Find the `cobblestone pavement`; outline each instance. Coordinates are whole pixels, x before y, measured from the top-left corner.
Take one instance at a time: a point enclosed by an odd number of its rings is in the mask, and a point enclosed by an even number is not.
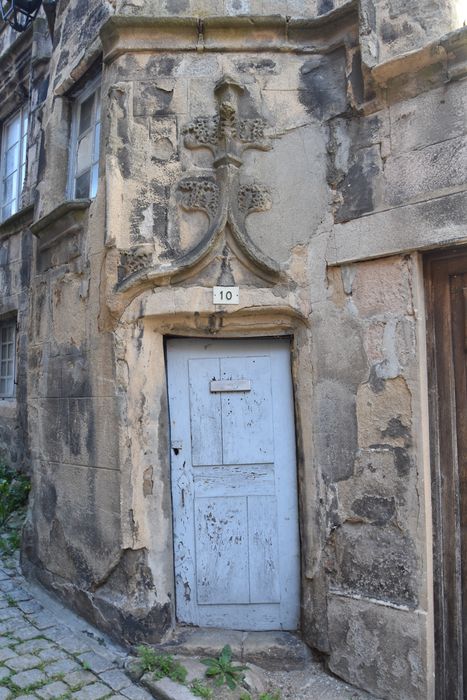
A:
[[[152,694],[134,682],[124,671],[125,662],[130,660],[126,651],[50,596],[41,588],[25,580],[20,571],[17,557],[0,556],[0,700],[105,700],[149,700],[154,697],[176,700],[196,699],[188,688],[164,679],[159,684],[171,686],[163,691],[152,681],[148,684],[153,690]],[[258,670],[266,684],[281,690],[282,700],[372,700],[372,697],[327,674],[318,662],[311,662],[299,670],[290,672],[277,670],[272,672]],[[187,664],[196,663],[195,659],[185,659]],[[221,638],[217,645],[220,649],[223,643]]]
[[[126,655],[124,651],[102,636],[93,628],[44,593],[41,589],[26,582],[18,570],[17,557],[0,560],[0,700],[50,700],[98,700],[106,698],[116,700],[144,700],[152,698],[144,689],[132,682],[122,670]]]

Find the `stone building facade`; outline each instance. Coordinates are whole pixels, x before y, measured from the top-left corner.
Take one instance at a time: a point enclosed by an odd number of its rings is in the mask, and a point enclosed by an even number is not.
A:
[[[198,347],[216,349],[220,341],[261,339],[265,347],[288,339],[293,397],[289,414],[294,426],[295,531],[299,533],[298,618],[291,624],[311,647],[325,654],[332,672],[381,698],[428,699],[436,697],[462,698],[463,674],[459,562],[449,585],[440,536],[449,506],[437,491],[443,467],[439,457],[436,362],[427,323],[435,324],[437,294],[430,295],[430,272],[438,254],[460,256],[467,241],[466,143],[467,35],[458,0],[98,0],[58,0],[52,37],[44,16],[21,36],[3,27],[0,48],[2,144],[0,250],[0,325],[4,381],[0,403],[0,448],[12,463],[29,470],[34,481],[22,552],[23,569],[104,630],[127,642],[158,642],[185,618],[179,603],[194,582],[180,580],[183,557],[177,554],[180,504],[191,484],[174,483],[175,462],[190,449],[178,435],[177,402],[193,405],[194,379],[168,389],[166,367],[178,338],[204,339]],[[213,288],[238,288],[238,303],[214,303]],[[27,137],[26,178],[20,175],[22,138]],[[250,424],[245,423],[235,445],[250,443]],[[443,600],[451,595],[456,612],[443,617]],[[276,451],[282,442],[281,426],[273,426]],[[209,381],[238,381],[225,373]],[[14,336],[14,372],[8,362]],[[448,653],[451,681],[444,677]]]

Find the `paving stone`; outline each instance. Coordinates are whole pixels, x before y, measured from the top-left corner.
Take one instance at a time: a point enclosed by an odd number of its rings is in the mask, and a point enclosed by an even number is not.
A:
[[[85,652],[89,650],[90,646],[89,642],[84,639],[80,639],[79,637],[71,635],[58,640],[61,647],[70,653],[77,654]],[[49,637],[49,633],[47,629],[45,636]]]
[[[37,700],[37,696],[28,694],[29,695],[22,695],[15,699],[18,700]]]
[[[68,655],[63,651],[55,647],[50,647],[39,651],[37,655],[41,658],[41,660],[46,662],[51,661],[56,661],[56,660],[68,658]]]
[[[37,667],[42,662],[37,656],[33,655],[29,655],[19,655],[15,657],[5,660],[5,665],[17,672]]]
[[[0,649],[14,644],[16,642],[9,636],[1,636],[0,639]]]
[[[12,649],[8,647],[4,647],[0,649],[0,662],[3,662],[9,659],[13,658],[17,656],[16,652]]]
[[[25,688],[34,684],[40,683],[47,680],[45,674],[41,671],[37,669],[30,669],[17,674],[11,677],[11,682],[15,684],[21,688]]]
[[[57,681],[50,684],[48,684],[39,689],[35,691],[37,695],[41,698],[54,700],[68,692],[68,688],[62,681]]]
[[[18,608],[24,613],[29,615],[34,613],[36,614],[40,613],[43,609],[40,604],[33,600],[26,601],[22,601],[18,602]]]
[[[42,630],[49,628],[54,627],[56,623],[55,619],[48,613],[44,612],[37,612],[33,611],[35,614],[30,615],[29,619],[32,624],[39,629]],[[41,605],[38,609],[42,610]]]
[[[92,683],[96,681],[96,676],[90,672],[83,669],[81,670],[75,671],[66,675],[63,680],[71,687],[74,687],[81,684],[88,684]]]
[[[1,681],[11,675],[11,670],[6,667],[2,666],[1,668],[0,666],[0,681]]]
[[[16,586],[14,590],[11,591],[10,598],[11,598],[17,602],[23,601],[27,601],[32,600],[32,598],[31,594],[22,588]]]
[[[79,656],[80,661],[88,666],[90,670],[94,671],[96,673],[101,673],[105,671],[109,670],[114,667],[114,662],[103,656],[95,652],[90,651]]]
[[[17,585],[14,581],[11,580],[11,576],[7,578],[0,583],[0,587],[3,592],[8,593],[9,593],[15,589]]]
[[[16,619],[21,618],[22,620],[22,614],[15,606],[10,606],[1,610],[0,611],[0,621],[5,622],[14,618]]]
[[[133,684],[127,688],[121,690],[121,694],[126,698],[128,698],[131,700],[151,700],[153,697],[153,695],[149,693],[142,688]]]
[[[15,629],[15,635],[19,640],[24,641],[40,636],[39,631],[31,625],[28,624],[18,629]]]
[[[110,670],[100,674],[101,681],[102,680],[114,690],[118,691],[122,689],[131,685],[131,681],[126,674],[119,670]]]
[[[50,664],[44,669],[48,676],[51,676],[61,674],[66,674],[72,671],[79,670],[80,666],[75,660],[71,659],[65,658],[56,661]]]
[[[44,629],[42,636],[51,641],[58,642],[70,637],[70,634],[68,629],[62,627],[58,627],[54,626],[56,627],[52,627]]]
[[[195,700],[196,696],[187,687],[175,682],[168,678],[163,678],[157,681],[153,680],[149,678],[150,674],[146,674],[142,680],[147,683],[147,687],[152,691],[152,695],[149,697],[156,697],[162,700]],[[130,697],[138,698],[139,696],[135,695]]]
[[[10,696],[11,695],[9,690],[5,688],[0,687],[0,700],[8,700],[8,699]]]
[[[103,684],[98,682],[87,686],[76,692],[71,696],[77,700],[98,700],[107,696],[110,692],[109,687]]]
[[[18,624],[18,620],[16,619],[12,619],[7,621],[0,623],[0,635],[2,635],[10,633],[17,630]]]
[[[15,652],[18,654],[26,654],[34,652],[38,652],[47,648],[51,648],[51,643],[43,638],[37,638],[35,639],[29,640],[21,643],[15,646]]]

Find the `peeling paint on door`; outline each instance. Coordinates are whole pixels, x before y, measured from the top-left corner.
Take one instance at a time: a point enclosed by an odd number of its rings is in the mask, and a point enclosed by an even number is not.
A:
[[[174,546],[178,621],[197,625],[256,630],[297,628],[299,612],[299,552],[294,416],[288,340],[180,340],[168,340],[168,375],[171,428],[172,491],[174,514]]]

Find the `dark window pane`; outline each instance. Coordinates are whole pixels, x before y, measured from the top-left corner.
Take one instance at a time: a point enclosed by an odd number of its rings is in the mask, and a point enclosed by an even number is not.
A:
[[[79,134],[80,135],[85,131],[90,128],[92,119],[92,115],[94,99],[94,95],[92,95],[84,101],[81,105],[80,113]]]
[[[79,199],[82,198],[89,198],[90,182],[90,171],[88,171],[79,176],[76,180],[75,191],[75,197]]]

